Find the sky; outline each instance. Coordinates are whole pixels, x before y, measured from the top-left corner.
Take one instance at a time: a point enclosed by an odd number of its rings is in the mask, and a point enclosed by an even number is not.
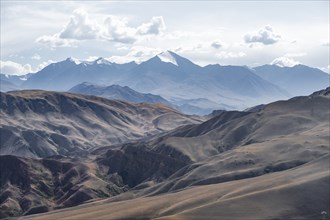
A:
[[[1,73],[21,75],[31,72],[36,72],[52,62],[57,62],[71,57],[82,60],[93,60],[102,57],[114,62],[121,63],[133,61],[142,62],[166,50],[170,50],[202,66],[209,64],[232,65],[246,65],[251,67],[267,64],[276,64],[282,66],[293,66],[297,64],[302,64],[318,68],[329,73],[329,1],[148,1],[7,1],[1,0]]]

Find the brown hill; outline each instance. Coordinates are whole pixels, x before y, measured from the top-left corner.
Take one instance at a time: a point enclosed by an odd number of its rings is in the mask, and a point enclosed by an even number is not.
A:
[[[187,164],[168,156],[156,153],[145,148],[134,148],[129,147],[120,150],[114,149],[107,152],[104,159],[95,160],[92,156],[79,158],[72,158],[60,156],[40,159],[24,158],[11,155],[4,155],[0,156],[0,218],[11,216],[27,215],[36,213],[45,212],[54,209],[75,206],[90,200],[112,197],[128,190],[140,183],[151,181],[155,183],[162,181]]]
[[[205,122],[197,125],[187,125],[147,139],[115,146],[98,148],[90,153],[84,163],[91,162],[87,167],[96,167],[102,174],[102,179],[111,178],[108,182],[115,183],[120,179],[120,186],[130,190],[119,195],[109,195],[111,198],[67,209],[52,211],[48,213],[23,217],[30,219],[322,219],[321,211],[329,212],[330,203],[329,188],[329,160],[330,94],[321,92],[311,96],[299,97],[266,105],[258,112],[224,112]],[[7,177],[6,184],[14,182],[18,190],[24,186]],[[13,208],[16,200],[11,199],[7,206]]]
[[[0,150],[0,155],[16,155],[26,157],[45,157],[53,155],[66,155],[81,154],[91,149],[101,146],[116,144],[139,139],[148,136],[173,129],[179,126],[194,123],[201,122],[201,118],[193,116],[187,116],[169,107],[160,104],[155,105],[143,103],[138,104],[112,100],[93,96],[54,92],[42,91],[15,91],[17,92],[1,93],[0,106],[0,115],[1,119],[0,130],[1,135]]]
[[[54,219],[111,219],[115,220],[120,219],[166,219],[170,220],[207,219],[222,219],[235,220],[258,219],[266,220],[271,219],[280,219],[284,220],[291,219],[323,219],[321,212],[325,211],[329,213],[329,161],[329,155],[296,168],[280,172],[273,173],[253,178],[202,186],[191,187],[184,190],[173,193],[168,193],[156,196],[134,198],[128,194],[125,198],[131,198],[126,201],[104,200],[84,205],[37,215],[24,217],[23,219],[43,220]]]
[[[0,194],[0,217],[15,216],[25,214],[30,214],[48,211],[48,209],[73,206],[94,198],[104,198],[122,193],[127,190],[123,184],[114,184],[102,178],[103,176],[89,160],[82,162],[78,160],[72,160],[68,158],[36,159],[18,157],[10,155],[0,156],[0,166],[1,170],[0,177],[0,185],[1,189]]]

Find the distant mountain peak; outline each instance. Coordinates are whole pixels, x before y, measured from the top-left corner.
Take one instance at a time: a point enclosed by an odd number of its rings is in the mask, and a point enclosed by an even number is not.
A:
[[[110,86],[103,85],[99,85],[88,82],[83,82],[73,87],[68,91],[70,92],[83,94],[90,95],[94,95],[112,99],[122,100],[137,103],[142,103],[144,102],[158,104],[162,104],[170,106],[172,104],[162,97],[158,95],[154,95],[149,93],[140,93],[134,90],[127,86],[122,86],[117,84],[109,85]]]
[[[94,62],[94,63],[99,64],[112,65],[113,63],[106,59],[102,57],[97,58]]]
[[[81,61],[77,59],[72,57],[68,57],[66,60],[66,61],[76,63],[74,64],[78,65],[82,63]]]
[[[92,86],[96,85],[89,82],[83,82],[80,84],[78,85],[87,86]]]
[[[157,56],[162,62],[171,63],[177,66],[178,66],[178,64],[176,58],[176,54],[172,52],[167,50],[168,51],[165,51],[157,55]]]
[[[209,64],[203,67],[211,68],[209,67],[215,67],[216,68],[221,67],[221,65],[217,63],[215,64]]]

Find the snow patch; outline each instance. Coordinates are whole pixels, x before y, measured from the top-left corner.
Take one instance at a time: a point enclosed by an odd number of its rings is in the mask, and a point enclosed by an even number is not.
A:
[[[101,58],[101,57],[97,59],[93,62],[97,62],[95,63],[99,64],[112,65],[112,63],[108,60],[104,58]]]
[[[75,58],[71,57],[69,57],[68,60],[76,64],[77,65],[81,64],[82,62],[79,60]]]
[[[171,63],[177,66],[178,66],[177,62],[175,58],[169,51],[164,51],[166,52],[163,52],[157,55],[157,56],[162,62]]]

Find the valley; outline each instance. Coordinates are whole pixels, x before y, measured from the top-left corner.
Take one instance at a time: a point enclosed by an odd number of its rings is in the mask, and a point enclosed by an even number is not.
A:
[[[293,1],[116,1],[112,0],[90,1],[66,1],[0,0],[0,220],[330,220],[330,35],[330,1],[297,0]]]
[[[197,219],[205,218],[210,219],[224,218],[228,219],[257,218],[266,219],[321,218],[321,211],[329,211],[329,150],[330,88],[309,95],[271,103],[250,111],[222,111],[208,119],[195,116],[188,116],[161,105],[127,103],[93,96],[41,91],[20,91],[1,94],[2,129],[7,129],[0,134],[19,134],[32,127],[38,128],[45,125],[45,119],[68,121],[73,118],[95,117],[95,111],[99,117],[92,120],[112,120],[98,124],[109,124],[103,129],[111,129],[120,122],[137,134],[134,139],[108,139],[107,144],[85,146],[90,137],[78,136],[69,136],[76,128],[73,123],[67,130],[68,147],[62,144],[56,145],[51,135],[61,131],[51,128],[41,127],[48,133],[26,146],[10,147],[17,142],[23,143],[27,140],[20,139],[4,148],[9,140],[14,140],[24,135],[7,136],[1,146],[2,153],[0,162],[1,168],[1,217],[20,216],[24,219]],[[28,128],[22,125],[11,128],[9,122],[18,124],[21,117],[40,119],[30,123]],[[154,122],[147,128],[139,125],[150,121]],[[83,137],[86,141],[76,150],[77,144]],[[148,121],[139,124],[137,118]],[[103,140],[106,136],[100,135],[98,139]],[[134,120],[129,118],[135,115]]]

